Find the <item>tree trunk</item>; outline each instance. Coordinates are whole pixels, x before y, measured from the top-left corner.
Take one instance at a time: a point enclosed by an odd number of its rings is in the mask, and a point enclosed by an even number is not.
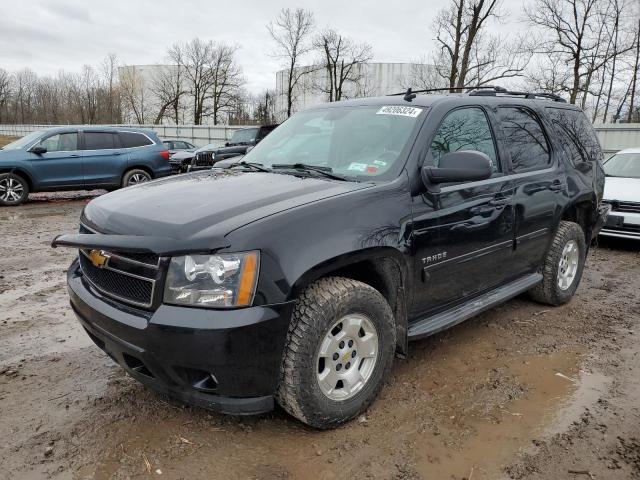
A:
[[[451,65],[449,79],[450,92],[455,92],[455,88],[458,75],[458,64],[462,38],[462,27],[464,7],[464,0],[459,0],[458,10],[456,20],[456,30],[455,43],[452,56],[451,57]]]
[[[637,83],[640,66],[640,19],[638,22],[638,28],[636,40],[636,54],[634,70],[631,89],[631,95],[629,111],[627,120],[630,122],[632,118],[635,101],[635,96],[637,87]]]

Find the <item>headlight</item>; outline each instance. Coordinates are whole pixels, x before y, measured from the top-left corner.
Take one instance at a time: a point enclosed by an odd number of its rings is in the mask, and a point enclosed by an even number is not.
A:
[[[229,254],[205,255],[191,255],[172,258],[170,264],[165,287],[164,298],[164,303],[203,307],[220,308],[248,306],[252,303],[257,281],[259,268],[259,252],[254,251],[245,253]]]

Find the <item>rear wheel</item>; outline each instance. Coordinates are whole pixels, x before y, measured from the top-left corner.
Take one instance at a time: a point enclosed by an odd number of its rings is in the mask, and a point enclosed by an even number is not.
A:
[[[0,205],[5,206],[17,206],[27,200],[29,192],[29,186],[26,180],[21,176],[10,173],[6,173],[4,174],[0,174]]]
[[[586,244],[583,231],[579,225],[573,222],[561,221],[556,232],[542,267],[543,281],[531,290],[530,295],[534,300],[551,305],[558,305],[568,302],[575,293],[581,279],[586,258]]]
[[[294,311],[288,334],[277,397],[280,404],[286,411],[301,421],[316,428],[325,429],[334,427],[353,418],[365,410],[374,400],[391,368],[395,349],[395,326],[392,311],[384,297],[375,289],[364,283],[341,277],[329,277],[315,282],[300,296]]]
[[[139,169],[134,169],[127,171],[123,177],[122,185],[123,189],[125,187],[136,185],[141,183],[145,183],[151,180],[151,175],[147,172],[143,170]]]

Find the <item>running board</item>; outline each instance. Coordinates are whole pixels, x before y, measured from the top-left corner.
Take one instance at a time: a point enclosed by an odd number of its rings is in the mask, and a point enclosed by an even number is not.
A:
[[[530,289],[542,281],[543,277],[540,273],[533,273],[520,278],[510,283],[475,298],[468,302],[432,316],[423,319],[416,322],[409,327],[408,334],[409,340],[413,340],[429,336],[451,327],[498,305]]]

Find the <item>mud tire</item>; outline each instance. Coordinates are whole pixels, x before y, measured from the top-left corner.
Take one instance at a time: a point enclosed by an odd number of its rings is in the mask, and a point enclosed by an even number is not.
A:
[[[281,369],[281,376],[276,398],[284,410],[302,422],[318,429],[330,429],[348,421],[365,411],[376,398],[392,367],[395,349],[395,323],[391,308],[381,293],[365,283],[342,277],[327,277],[314,282],[301,294],[294,309],[287,337]],[[378,355],[372,374],[362,388],[353,397],[338,401],[330,399],[321,391],[317,378],[317,357],[321,342],[332,325],[343,316],[354,313],[365,314],[375,327],[378,337]]]
[[[579,225],[573,222],[565,221],[561,221],[554,236],[550,247],[545,258],[541,271],[543,277],[543,281],[535,287],[529,291],[529,296],[535,301],[546,304],[556,306],[566,303],[572,298],[579,285],[582,275],[585,263],[587,250],[584,233]],[[558,271],[560,267],[560,262],[565,245],[572,240],[577,243],[579,251],[578,267],[574,278],[570,286],[565,290],[560,288],[558,282]]]

